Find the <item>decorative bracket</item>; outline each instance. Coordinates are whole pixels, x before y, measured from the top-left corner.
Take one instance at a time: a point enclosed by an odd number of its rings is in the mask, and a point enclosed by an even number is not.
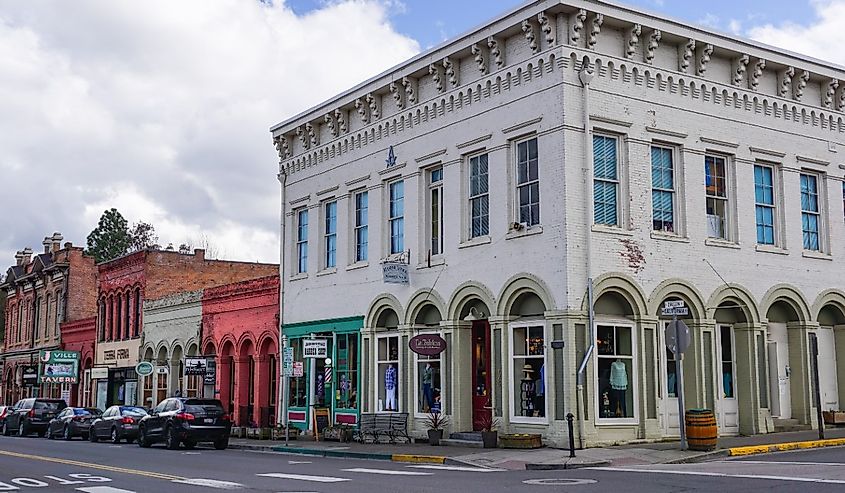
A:
[[[828,109],[832,109],[833,105],[833,100],[835,96],[837,90],[839,86],[839,80],[834,78],[830,80],[828,84],[826,93],[822,96],[822,106]]]
[[[308,135],[311,145],[315,146],[319,145],[318,137],[316,134],[312,124],[307,122],[305,125],[305,129]]]
[[[502,68],[505,63],[504,57],[498,45],[498,41],[491,35],[487,40],[487,45],[490,51],[490,56],[498,68]]]
[[[356,108],[362,123],[367,124],[369,120],[369,115],[368,117],[367,109],[363,101],[360,98],[356,100],[354,104]]]
[[[521,28],[524,34],[525,38],[528,42],[529,47],[533,53],[537,53],[540,49],[535,36],[534,27],[530,21],[527,19],[522,21]]]
[[[553,25],[550,21],[548,17],[544,12],[540,12],[537,17],[540,24],[540,29],[544,34],[547,47],[554,46],[556,39]]]
[[[634,24],[631,28],[628,33],[626,44],[625,54],[625,58],[632,59],[636,53],[637,47],[639,43],[639,38],[641,34],[642,28],[640,24]]]
[[[592,18],[591,25],[591,29],[587,39],[587,43],[586,44],[588,49],[595,49],[595,45],[597,44],[597,39],[600,32],[602,24],[604,19],[603,14],[599,13],[595,13]]]
[[[452,62],[449,57],[445,57],[442,62],[443,66],[445,70],[445,74],[451,86],[455,87],[459,85],[458,75]]]
[[[747,54],[742,54],[739,58],[735,59],[733,66],[733,73],[732,84],[735,86],[740,86],[744,80],[746,75],[747,70],[747,66],[750,60],[750,56]]]
[[[570,44],[577,45],[581,37],[581,33],[583,30],[587,15],[587,11],[584,9],[580,9],[577,13],[573,15],[570,31]]]
[[[396,105],[399,110],[403,109],[404,105],[403,96],[401,91],[395,82],[391,82],[389,85],[389,89],[392,95]]]
[[[758,59],[756,63],[749,79],[749,89],[756,91],[758,88],[760,80],[767,63],[765,59]]]
[[[698,58],[698,67],[696,72],[698,76],[704,76],[707,70],[707,66],[709,63],[714,49],[713,45],[708,43],[704,45]]]
[[[432,77],[434,83],[438,93],[444,92],[443,80],[439,68],[433,64],[429,64],[429,73]]]
[[[302,127],[297,127],[295,131],[295,132],[299,139],[305,149],[309,149],[309,144]]]
[[[810,74],[809,71],[803,71],[799,77],[794,85],[793,98],[799,102],[803,97],[804,91],[810,78]]]
[[[372,93],[368,93],[365,98],[366,101],[370,110],[370,115],[373,120],[378,120],[380,117],[380,107],[378,97],[374,96]]]
[[[337,130],[332,114],[328,113],[324,115],[324,121],[326,124],[332,137],[337,137]]]
[[[339,128],[339,132],[344,134],[349,132],[346,123],[344,115],[345,112],[339,109],[335,109],[334,116]]]
[[[658,47],[662,37],[661,30],[656,29],[651,32],[649,37],[649,41],[646,48],[645,56],[645,63],[652,65],[655,57],[655,52]]]
[[[488,71],[486,61],[481,47],[476,43],[471,46],[471,52],[474,57],[477,67],[479,71],[482,75],[487,75]]]
[[[790,90],[792,86],[792,79],[794,76],[795,71],[794,67],[789,67],[780,72],[780,79],[778,91],[778,95],[781,97],[788,97]]]
[[[402,82],[405,92],[406,96],[406,100],[409,105],[413,105],[417,103],[416,86],[417,85],[416,80],[408,77],[403,77]]]
[[[696,43],[694,39],[690,39],[684,44],[679,47],[679,72],[687,73],[694,54]]]

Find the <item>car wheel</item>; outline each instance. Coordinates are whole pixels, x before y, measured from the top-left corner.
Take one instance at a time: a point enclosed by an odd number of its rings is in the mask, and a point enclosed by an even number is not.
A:
[[[89,428],[88,440],[91,442],[96,442],[99,440],[98,439],[95,432],[94,431],[93,426],[90,430]]]
[[[222,438],[224,439],[219,439],[214,441],[213,444],[215,449],[219,450],[223,450],[227,448],[228,446],[228,438]]]
[[[3,428],[2,432],[3,436],[10,436],[10,432],[8,426],[8,425],[5,421],[3,424]]]
[[[52,428],[48,428],[47,432],[46,433],[46,437],[48,440],[52,440],[54,437],[53,433],[52,432]]]
[[[167,449],[172,450],[177,450],[179,447],[179,440],[176,435],[176,431],[172,426],[168,426],[165,433],[165,445]]]
[[[72,433],[69,425],[66,425],[63,430],[62,436],[64,440],[68,441],[72,439]]]
[[[18,428],[17,432],[19,437],[23,437],[28,436],[28,432],[25,421],[21,421]]]
[[[111,430],[110,436],[111,438],[111,442],[114,444],[119,444],[120,442],[120,437],[116,428],[114,426]]]
[[[139,447],[144,448],[148,448],[152,445],[151,444],[146,436],[146,434],[145,430],[142,426],[139,431],[139,436],[138,441]]]
[[[187,449],[192,450],[196,447],[197,443],[196,441],[191,440],[187,440],[183,442],[184,447]]]

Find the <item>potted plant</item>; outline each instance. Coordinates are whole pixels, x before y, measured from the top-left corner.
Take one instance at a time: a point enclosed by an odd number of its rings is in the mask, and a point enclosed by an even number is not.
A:
[[[449,425],[449,419],[443,414],[439,412],[429,412],[425,419],[425,424],[427,428],[428,440],[430,445],[438,445],[443,436],[444,428]]]
[[[489,413],[484,413],[482,417],[477,420],[476,422],[481,429],[481,433],[483,445],[484,448],[496,448],[498,444],[498,433],[497,429],[499,425],[499,420],[493,416],[491,408]]]

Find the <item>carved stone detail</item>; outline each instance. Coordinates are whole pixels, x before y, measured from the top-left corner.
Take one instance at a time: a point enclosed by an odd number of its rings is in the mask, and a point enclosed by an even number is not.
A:
[[[706,45],[702,48],[700,56],[698,57],[698,61],[697,76],[704,76],[707,70],[707,65],[709,64],[714,48],[712,44],[704,44]]]
[[[839,86],[839,80],[834,78],[829,81],[826,92],[822,97],[822,106],[825,108],[831,109],[833,105],[833,100],[835,96],[837,90]]]
[[[639,37],[640,37],[642,28],[640,24],[634,24],[629,31],[628,34],[626,43],[625,56],[628,59],[632,59],[636,53],[637,47],[639,43]]]
[[[587,40],[586,44],[588,49],[595,49],[597,42],[598,36],[600,33],[604,18],[602,13],[595,13],[592,18],[591,23],[591,29],[589,34]]]
[[[305,149],[308,149],[309,146],[308,141],[302,128],[303,127],[297,127],[295,131],[295,132],[299,139]]]
[[[755,91],[758,89],[759,83],[766,65],[766,59],[758,59],[756,63],[749,79],[749,89]]]
[[[788,97],[792,86],[792,80],[795,71],[794,67],[790,67],[780,72],[780,80],[778,90],[778,95],[781,97]]]
[[[793,98],[798,101],[799,101],[803,98],[804,90],[810,78],[810,74],[809,71],[803,71],[797,79],[797,81],[794,85]]]
[[[373,120],[376,120],[380,118],[380,110],[378,98],[373,95],[372,93],[368,93],[365,98],[366,101],[370,110],[370,115]]]
[[[452,87],[456,87],[459,83],[458,76],[452,61],[447,57],[445,57],[442,62],[445,72],[446,77]]]
[[[504,66],[505,62],[503,54],[500,49],[497,41],[494,37],[490,36],[487,40],[487,45],[490,51],[490,56],[498,69]]]
[[[345,112],[338,109],[334,111],[334,116],[339,128],[339,132],[344,134],[349,132],[346,123],[344,115]]]
[[[644,57],[646,64],[652,64],[654,59],[656,50],[658,47],[662,37],[662,32],[656,29],[651,32]]]
[[[471,47],[471,53],[473,54],[477,67],[479,71],[482,75],[487,75],[488,71],[486,62],[482,48],[480,48],[478,44],[473,44]]]
[[[396,105],[398,109],[404,109],[404,102],[402,93],[399,88],[395,82],[391,82],[389,85],[389,89],[392,95]]]
[[[305,129],[308,135],[311,146],[315,146],[319,145],[318,137],[311,123],[305,123]]]
[[[362,123],[367,124],[369,120],[369,118],[366,107],[363,101],[359,97],[354,104],[361,119]]]
[[[544,34],[546,43],[549,48],[555,44],[556,38],[553,26],[545,12],[542,12],[538,14],[537,18],[540,24],[540,29]]]
[[[337,137],[337,128],[336,128],[334,120],[331,114],[325,114],[324,117],[324,121],[326,124],[332,137]]]
[[[291,157],[291,153],[290,149],[289,144],[285,136],[281,136],[276,139],[275,144],[280,159],[287,159]]]
[[[534,27],[528,19],[522,21],[521,28],[524,34],[525,38],[528,42],[529,47],[533,53],[537,53],[539,46],[535,36]]]
[[[434,83],[438,93],[442,93],[444,90],[443,82],[441,74],[440,69],[433,64],[429,64],[429,73],[432,77]]]
[[[584,22],[586,21],[587,13],[586,9],[580,9],[573,17],[570,30],[570,44],[577,45],[581,37],[581,33],[584,27]]]
[[[735,59],[733,66],[733,71],[732,84],[735,86],[740,86],[744,80],[747,70],[747,66],[750,60],[749,54],[742,54],[739,58]]]
[[[839,97],[836,105],[836,109],[839,111],[845,111],[845,87],[842,87],[839,92]]]
[[[687,73],[692,60],[696,44],[695,39],[689,39],[684,45],[679,46],[679,70],[682,72]]]

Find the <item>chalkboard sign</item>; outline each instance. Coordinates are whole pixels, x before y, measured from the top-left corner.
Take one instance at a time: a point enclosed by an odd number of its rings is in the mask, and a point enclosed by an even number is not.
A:
[[[330,412],[329,408],[314,408],[312,415],[312,425],[315,435],[315,439],[319,441],[320,437],[324,432],[325,429],[329,426],[330,420]]]

